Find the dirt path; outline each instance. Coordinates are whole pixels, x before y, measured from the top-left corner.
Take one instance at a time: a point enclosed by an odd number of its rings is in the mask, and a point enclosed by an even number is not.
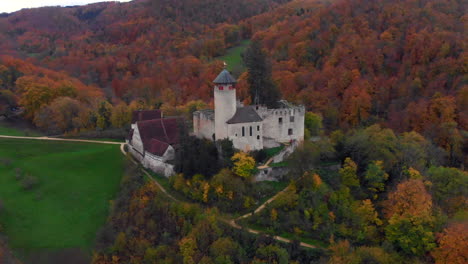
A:
[[[20,136],[16,136],[0,135],[0,138],[17,139],[39,140],[50,141],[62,141],[75,142],[94,143],[103,144],[120,145],[120,150],[122,154],[126,155],[126,153],[124,149],[125,143],[121,142],[105,141],[94,140],[74,139],[61,138],[51,137],[34,137]]]
[[[34,137],[18,136],[14,136],[0,135],[0,138],[22,139],[42,140],[57,141],[61,141],[80,142],[94,143],[107,144],[112,144],[119,145],[126,144],[121,142],[105,141],[91,140],[77,139],[58,138],[54,137]]]
[[[287,190],[289,186],[286,187],[286,188],[276,194],[261,205],[255,210],[253,211],[255,212],[248,213],[239,217],[235,219],[235,221],[249,217],[254,215],[262,211],[265,207],[276,199],[279,195],[283,193]]]
[[[58,141],[79,142],[92,143],[105,144],[120,145],[120,150],[123,155],[127,155],[127,152],[125,150],[125,143],[116,142],[78,139],[53,138],[49,137],[36,137],[14,136],[0,135],[0,138],[21,139],[28,139],[50,141]],[[238,220],[249,217],[262,211],[267,205],[273,201],[282,193],[286,191],[288,187],[279,192],[257,208],[253,213],[249,213],[239,217],[235,219],[220,219],[232,227],[238,229],[243,229],[250,233],[257,235],[261,234],[263,232],[249,228],[244,228],[235,222]],[[141,169],[145,174],[164,194],[172,200],[177,202],[181,202],[170,194],[163,186],[146,171],[146,169]],[[278,236],[272,236],[275,240],[287,243],[292,243],[292,241],[286,238]],[[301,242],[300,246],[308,248],[318,248],[315,246],[307,243]],[[138,164],[136,160],[131,159],[133,163]]]

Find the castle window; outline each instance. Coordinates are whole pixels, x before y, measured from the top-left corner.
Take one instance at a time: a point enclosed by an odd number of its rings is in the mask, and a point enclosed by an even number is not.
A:
[[[278,120],[279,124],[282,124],[283,120],[281,116]]]
[[[242,137],[246,136],[245,135],[245,127],[242,127]]]
[[[293,129],[288,129],[288,135],[293,135]]]
[[[294,116],[290,116],[290,122],[294,122]]]
[[[258,124],[257,128],[257,131],[260,131],[260,126]]]
[[[253,134],[252,130],[253,132],[252,126],[250,126],[249,131],[250,136],[254,135]]]
[[[258,134],[257,136],[257,140],[260,140],[260,136]]]

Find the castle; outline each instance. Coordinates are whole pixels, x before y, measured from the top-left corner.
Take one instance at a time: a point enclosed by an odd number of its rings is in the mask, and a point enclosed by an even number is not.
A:
[[[272,109],[260,105],[248,106],[243,106],[236,98],[235,80],[227,70],[223,70],[214,81],[214,98],[215,108],[193,112],[193,127],[195,136],[212,140],[227,139],[231,140],[235,148],[245,151],[256,150],[278,146],[281,142],[302,141],[304,136],[304,122],[305,110],[304,106],[295,106],[283,100],[278,102],[278,108]],[[161,110],[147,110],[133,112],[131,129],[127,141],[129,152],[147,168],[168,177],[174,174],[173,161],[175,157],[176,146],[179,142],[179,123],[184,121],[179,118],[164,118]]]
[[[304,106],[295,106],[284,100],[278,101],[278,107],[273,109],[260,105],[243,106],[240,102],[236,100],[236,91],[235,87],[236,81],[225,68],[214,80],[214,110],[209,109],[197,111],[193,113],[193,121],[194,135],[200,138],[204,138],[212,140],[229,139],[233,142],[233,146],[238,149],[245,151],[256,150],[277,146],[280,142],[302,141],[304,137],[304,122],[305,110]]]

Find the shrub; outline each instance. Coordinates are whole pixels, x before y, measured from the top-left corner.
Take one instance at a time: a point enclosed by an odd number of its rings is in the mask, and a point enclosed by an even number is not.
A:
[[[12,160],[7,158],[0,158],[0,164],[1,164],[6,167],[8,167],[12,165]]]
[[[16,180],[20,180],[22,178],[23,174],[23,172],[21,168],[15,168],[15,176]]]
[[[26,175],[21,182],[22,188],[25,190],[30,190],[37,186],[39,183],[39,179],[38,181],[37,177],[30,175]]]

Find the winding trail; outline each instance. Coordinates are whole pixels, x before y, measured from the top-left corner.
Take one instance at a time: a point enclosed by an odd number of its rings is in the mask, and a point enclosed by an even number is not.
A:
[[[127,152],[125,150],[125,143],[121,142],[105,141],[94,140],[76,139],[72,139],[52,137],[38,137],[16,136],[0,135],[0,138],[17,139],[39,140],[48,141],[60,141],[92,143],[103,144],[120,145],[120,150],[123,155],[127,155]],[[264,232],[249,228],[245,228],[236,223],[236,221],[247,218],[256,214],[260,212],[265,209],[267,205],[274,201],[277,197],[286,191],[289,188],[287,187],[276,194],[261,205],[257,208],[254,212],[243,215],[235,219],[225,219],[221,218],[221,220],[229,225],[234,228],[238,229],[242,229],[252,234],[259,235]],[[151,175],[146,169],[142,168],[143,173],[168,197],[172,200],[178,202],[182,202],[173,196],[155,179]],[[279,236],[270,236],[275,240],[287,243],[292,243],[293,241],[289,239]],[[307,248],[314,249],[319,247],[308,243],[300,242],[300,246]],[[139,164],[133,158],[131,159],[134,164]]]

